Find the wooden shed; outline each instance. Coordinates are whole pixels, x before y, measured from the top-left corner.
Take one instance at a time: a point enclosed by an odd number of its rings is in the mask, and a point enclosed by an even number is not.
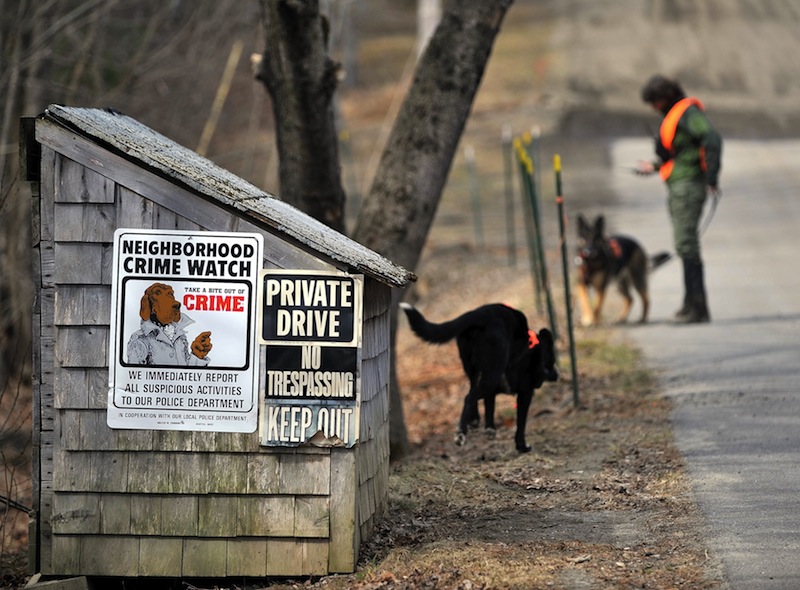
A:
[[[322,575],[355,570],[359,546],[388,507],[390,316],[392,288],[404,288],[415,275],[125,115],[113,111],[52,105],[41,116],[23,120],[22,167],[32,189],[34,267],[34,508],[31,526],[31,568],[45,576],[196,577],[214,578]],[[114,302],[120,232],[196,241],[210,236],[239,234],[258,238],[263,268],[291,276],[331,276],[359,281],[357,351],[346,358],[356,359],[357,383],[349,403],[355,431],[349,441],[322,430],[314,436],[286,436],[278,446],[269,443],[263,421],[270,390],[265,377],[270,344],[256,344],[254,357],[243,364],[256,369],[259,429],[246,432],[215,426],[211,415],[176,414],[188,420],[125,423],[129,416],[156,416],[155,411],[112,414],[115,317],[122,318]],[[145,273],[157,278],[158,268]]]

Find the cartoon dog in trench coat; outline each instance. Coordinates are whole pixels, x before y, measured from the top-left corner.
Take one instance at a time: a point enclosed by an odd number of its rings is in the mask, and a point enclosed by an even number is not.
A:
[[[210,360],[208,355],[212,347],[210,331],[201,332],[189,346],[185,328],[195,322],[180,311],[181,303],[175,299],[173,287],[163,283],[154,283],[145,290],[141,300],[140,316],[142,321],[140,329],[132,334],[127,347],[127,358],[129,364],[161,366],[207,366]]]

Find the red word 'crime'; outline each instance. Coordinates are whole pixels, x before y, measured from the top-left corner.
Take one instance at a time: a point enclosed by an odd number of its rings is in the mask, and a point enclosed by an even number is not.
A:
[[[245,311],[244,302],[244,296],[230,295],[215,295],[185,294],[183,298],[183,304],[186,310],[209,311],[227,311],[240,312]]]

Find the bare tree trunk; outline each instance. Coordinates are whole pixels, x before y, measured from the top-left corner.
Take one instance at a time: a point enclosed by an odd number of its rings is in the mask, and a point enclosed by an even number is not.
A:
[[[417,66],[416,75],[385,148],[371,191],[361,211],[353,238],[409,269],[416,268],[462,133],[500,25],[513,0],[449,0],[441,20]],[[327,55],[325,18],[320,15],[318,0],[260,0],[264,17],[267,41],[257,76],[264,82],[272,98],[280,163],[281,194],[284,199],[332,227],[343,232],[343,190],[341,186],[333,108],[337,67]],[[391,374],[391,458],[400,459],[409,451],[392,345]],[[395,293],[391,322],[392,343],[395,339],[399,293]]]
[[[416,69],[414,81],[402,106],[383,154],[369,195],[362,207],[353,238],[412,271],[417,266],[456,150],[499,28],[512,0],[452,0],[446,3],[441,23],[430,40]],[[399,387],[393,370],[391,387],[391,447],[393,460],[406,455],[408,446]],[[396,304],[393,308],[392,343],[395,341]],[[392,345],[392,367],[396,365]]]
[[[511,4],[511,0],[462,0],[448,2],[440,24],[430,41],[417,67],[414,80],[400,111],[384,151],[367,200],[362,208],[354,234],[356,240],[411,270],[416,267],[438,204],[456,150],[503,17]]]
[[[338,147],[333,105],[333,94],[337,85],[338,66],[327,54],[328,22],[319,12],[319,0],[260,0],[266,31],[266,45],[257,76],[265,85],[271,96],[276,126],[276,143],[280,155],[279,172],[281,197],[332,228],[344,232],[344,191],[341,183]]]

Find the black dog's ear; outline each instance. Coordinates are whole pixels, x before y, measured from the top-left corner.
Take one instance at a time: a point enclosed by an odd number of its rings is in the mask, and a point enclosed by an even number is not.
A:
[[[594,227],[594,232],[597,237],[601,237],[604,235],[605,223],[605,219],[603,215],[598,215],[595,220]]]
[[[557,381],[559,377],[556,365],[556,361],[554,337],[550,330],[543,328],[538,334],[540,346],[536,347],[540,350],[541,373],[536,380],[541,382],[536,386],[540,388],[544,381]]]
[[[539,341],[549,345],[554,345],[554,339],[552,334],[550,330],[546,328],[542,328],[538,333]]]
[[[589,222],[583,214],[578,214],[578,233],[579,237],[588,237],[591,233],[591,228]]]

